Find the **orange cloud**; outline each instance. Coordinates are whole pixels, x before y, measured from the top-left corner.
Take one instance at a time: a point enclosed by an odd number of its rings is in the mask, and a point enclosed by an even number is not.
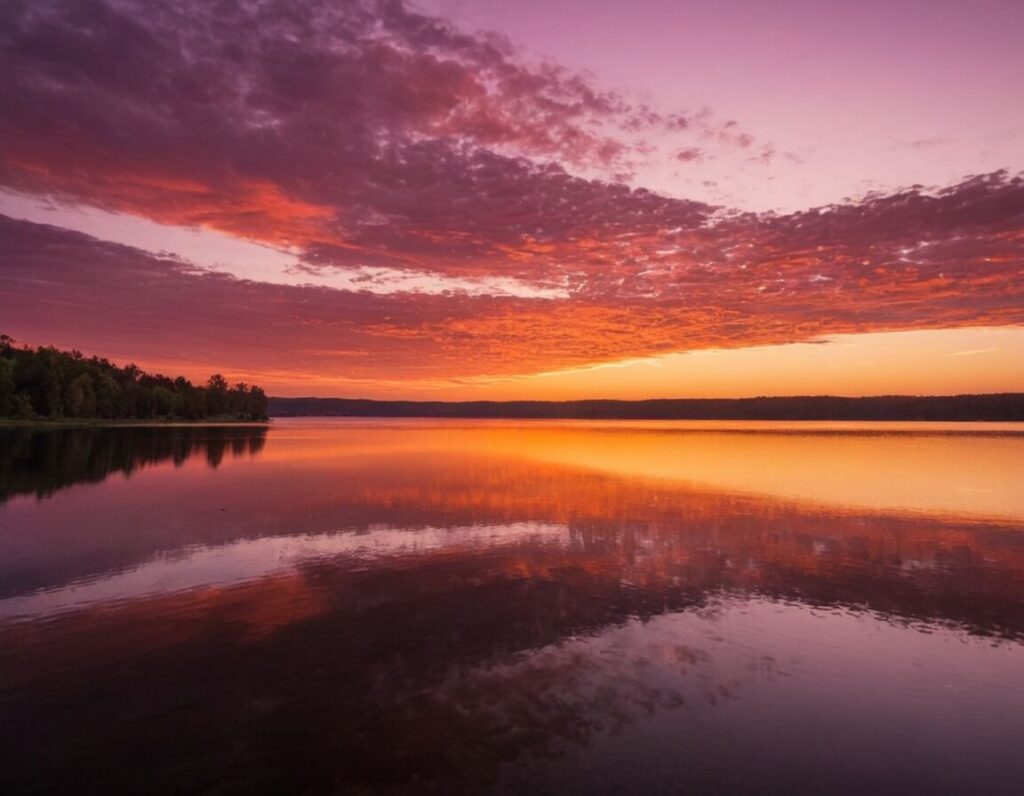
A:
[[[0,89],[0,188],[134,214],[166,224],[204,227],[297,252],[296,285],[313,273],[384,267],[437,280],[436,296],[408,290],[383,297],[365,292],[243,282],[56,230],[4,222],[0,284],[7,334],[151,361],[180,361],[182,347],[236,371],[357,379],[459,378],[530,373],[672,352],[796,342],[834,333],[1024,324],[1024,177],[1001,172],[970,178],[941,190],[915,188],[787,215],[740,213],[570,173],[569,168],[619,168],[631,150],[624,137],[657,126],[750,148],[753,138],[731,121],[660,115],[554,65],[529,66],[509,47],[393,5],[313,3],[307,16],[268,11],[256,21],[250,5],[185,3],[192,13],[171,15],[159,3],[144,0],[95,15],[76,14],[61,4],[12,12]],[[444,280],[514,280],[544,297],[469,295]]]

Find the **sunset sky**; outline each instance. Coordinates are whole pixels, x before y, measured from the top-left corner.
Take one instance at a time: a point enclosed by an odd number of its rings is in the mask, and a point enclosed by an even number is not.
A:
[[[69,348],[200,380],[215,371],[264,386],[271,395],[463,399],[922,393],[1024,391],[1024,4],[1018,0],[699,0],[421,0],[416,3],[331,0],[0,0],[0,331],[26,344]]]

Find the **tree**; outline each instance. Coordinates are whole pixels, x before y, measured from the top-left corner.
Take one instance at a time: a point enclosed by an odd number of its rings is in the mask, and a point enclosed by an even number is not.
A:
[[[152,389],[153,405],[153,410],[155,415],[166,417],[173,415],[175,402],[175,394],[163,386],[159,386]]]
[[[19,392],[25,392],[31,401],[35,413],[41,416],[54,418],[62,416],[63,411],[61,367],[53,349],[39,348],[32,357],[27,358],[24,363],[20,363],[16,373],[16,380]]]
[[[14,368],[14,361],[4,358],[0,358],[0,416],[6,416],[11,414],[14,406],[15,391]]]
[[[94,389],[96,400],[96,415],[102,418],[112,418],[116,416],[119,402],[120,388],[116,380],[108,373],[101,373],[95,382]]]
[[[25,393],[18,393],[13,399],[11,416],[16,419],[25,420],[32,419],[36,416],[29,398]]]
[[[207,413],[211,416],[220,416],[226,413],[228,408],[227,400],[228,382],[221,374],[214,374],[209,379],[207,383]]]
[[[203,418],[207,416],[206,398],[206,394],[204,390],[195,388],[191,384],[182,392],[183,404],[182,412],[185,418],[194,420]]]
[[[268,401],[264,390],[256,386],[250,387],[250,402],[249,419],[254,420],[267,420]]]
[[[68,389],[67,408],[69,416],[77,418],[84,417],[94,417],[96,413],[96,400],[91,377],[86,373],[82,373],[71,382]]]

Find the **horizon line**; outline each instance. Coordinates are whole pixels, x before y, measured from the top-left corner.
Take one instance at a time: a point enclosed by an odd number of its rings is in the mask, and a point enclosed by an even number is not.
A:
[[[763,400],[829,399],[838,400],[909,399],[996,397],[1024,397],[1024,391],[999,391],[994,392],[920,393],[881,393],[857,396],[823,393],[813,393],[781,395],[756,395],[737,397],[687,397],[625,398],[602,398],[598,397],[561,399],[480,399],[458,400],[395,398],[374,398],[339,396],[317,396],[313,395],[295,396],[268,395],[268,400],[300,401],[304,400],[385,403],[444,404],[450,405],[467,404],[520,404],[524,403],[563,404],[595,402],[632,404],[671,401],[696,401],[737,402]]]

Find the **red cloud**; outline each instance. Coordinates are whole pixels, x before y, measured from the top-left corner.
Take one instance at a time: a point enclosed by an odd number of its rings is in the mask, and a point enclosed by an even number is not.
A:
[[[775,219],[737,218],[684,240],[680,232],[669,237],[690,248],[686,266],[607,262],[565,299],[399,293],[385,296],[365,292],[262,284],[199,271],[186,265],[55,228],[0,218],[0,237],[5,253],[0,268],[5,330],[17,336],[157,362],[179,360],[182,351],[203,351],[208,363],[231,363],[240,372],[398,379],[523,373],[681,350],[792,342],[835,333],[974,325],[1024,323],[1024,269],[1020,215],[1022,181],[991,178],[972,181],[938,197],[910,196],[877,200],[902,205],[902,224],[914,234],[910,240],[876,233],[872,218],[882,207],[845,208]],[[650,240],[623,238],[624,259],[637,260],[632,247],[650,251]],[[972,211],[955,220],[946,212],[973,192]],[[705,263],[693,260],[714,252],[720,259]],[[597,241],[593,249],[602,256],[606,245]]]
[[[624,136],[651,129],[697,132],[747,146],[734,121],[719,130],[708,112],[664,115],[593,86],[589,81],[552,64],[525,65],[508,45],[492,36],[464,34],[438,19],[411,12],[401,3],[310,1],[297,11],[282,4],[125,1],[115,7],[99,2],[8,6],[0,20],[0,62],[5,78],[0,88],[0,184],[16,191],[47,194],[174,224],[199,224],[248,238],[309,248],[317,262],[355,251],[360,263],[387,261],[391,266],[472,272],[482,267],[474,255],[493,259],[493,247],[479,244],[476,227],[501,228],[503,247],[518,246],[520,233],[538,238],[550,233],[541,216],[577,211],[561,225],[588,223],[590,209],[621,203],[619,188],[574,181],[553,161],[621,174],[651,147]],[[695,207],[676,202],[667,212],[693,224]],[[425,246],[431,234],[442,245]]]
[[[143,215],[166,224],[203,226],[301,251],[305,269],[376,265],[460,277],[509,277],[568,289],[562,300],[363,293],[262,285],[191,271],[185,266],[48,228],[5,221],[0,277],[6,333],[118,353],[122,340],[145,338],[151,360],[166,359],[200,340],[210,358],[253,370],[290,368],[360,377],[512,373],[700,347],[789,342],[837,332],[1024,322],[1024,181],[1004,173],[973,178],[939,192],[915,189],[785,216],[744,214],[573,175],[555,162],[620,167],[641,145],[623,136],[659,126],[750,149],[755,141],[735,123],[713,124],[708,113],[666,116],[604,91],[554,65],[528,66],[495,37],[466,34],[396,3],[211,3],[127,0],[114,7],[98,2],[6,5],[0,15],[0,186]],[[775,149],[760,142],[748,157],[770,161]],[[76,330],[76,340],[55,340],[64,328]]]

